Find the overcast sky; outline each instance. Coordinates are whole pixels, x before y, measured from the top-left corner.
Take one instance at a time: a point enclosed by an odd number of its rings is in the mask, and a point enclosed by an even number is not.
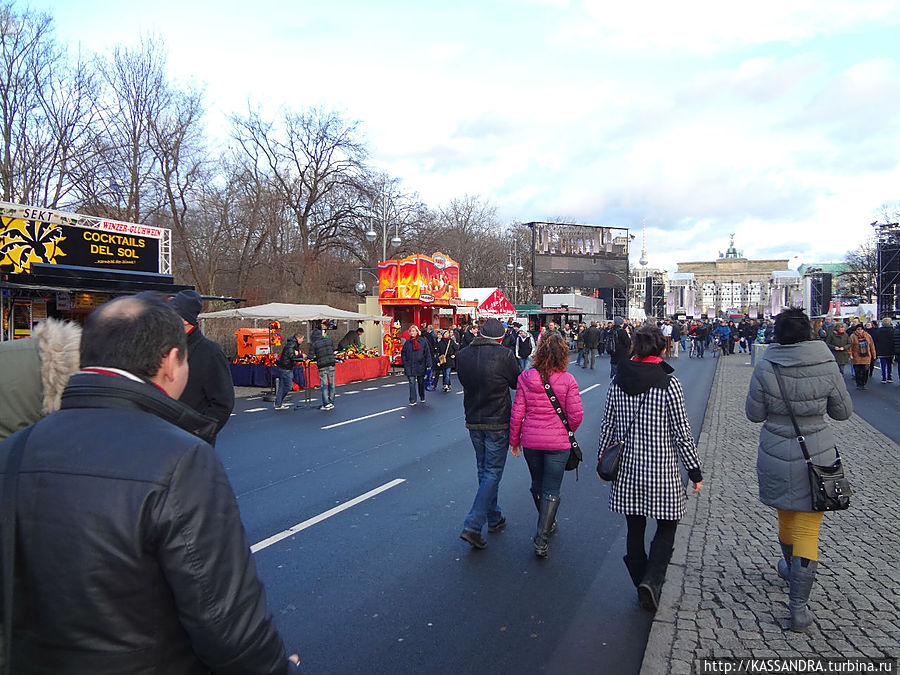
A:
[[[374,164],[397,176],[432,207],[468,193],[493,202],[503,222],[563,218],[582,223],[628,227],[637,235],[631,259],[639,258],[641,221],[646,220],[649,265],[674,271],[677,261],[711,260],[727,248],[730,232],[747,257],[799,258],[792,263],[838,260],[867,237],[884,204],[900,200],[900,0],[764,0],[739,4],[716,1],[618,3],[595,0],[398,1],[160,0],[145,3],[99,0],[36,0],[30,5],[55,17],[57,36],[68,44],[102,52],[115,43],[133,45],[149,31],[166,39],[171,75],[206,86],[211,134],[225,133],[224,116],[259,104],[270,110],[321,105],[360,122]]]

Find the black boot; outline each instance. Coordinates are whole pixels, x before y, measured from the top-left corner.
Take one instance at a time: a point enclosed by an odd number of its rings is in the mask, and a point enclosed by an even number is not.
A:
[[[780,547],[784,558],[777,561],[777,572],[780,577],[785,580],[790,581],[790,574],[791,562],[793,554],[793,545],[784,544],[779,540]]]
[[[813,622],[814,618],[808,607],[808,601],[816,574],[817,562],[805,558],[794,556],[791,562],[790,575],[789,605],[791,624],[790,629],[795,632],[805,632]]]
[[[540,505],[541,497],[540,493],[533,490],[530,491],[532,495],[537,512],[540,514]],[[557,532],[557,524],[554,519],[550,532],[551,536]]]
[[[638,595],[641,606],[646,610],[655,612],[658,608],[661,591],[665,578],[667,569],[674,547],[658,541],[655,538],[651,544],[649,556],[645,574],[638,587]]]
[[[623,560],[629,573],[633,583],[636,588],[639,586],[645,575],[648,559],[645,553],[642,557],[633,558],[627,555],[623,557]]]
[[[546,558],[549,547],[549,539],[551,532],[559,506],[560,497],[545,494],[541,497],[537,531],[533,541],[536,555],[541,558]]]

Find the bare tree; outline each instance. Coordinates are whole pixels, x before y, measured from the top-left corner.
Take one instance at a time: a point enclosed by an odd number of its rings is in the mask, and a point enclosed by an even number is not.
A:
[[[209,230],[210,220],[202,217],[197,208],[203,186],[209,183],[211,177],[207,169],[207,154],[202,125],[203,118],[202,93],[196,90],[179,91],[161,82],[159,93],[159,108],[154,116],[148,119],[148,140],[157,168],[155,175],[156,189],[164,204],[163,208],[194,281],[201,293],[211,293],[214,278],[207,264],[205,274],[201,268],[201,262],[198,258],[208,257],[212,246],[218,245],[216,228]],[[199,242],[193,237],[197,229],[207,235]],[[192,233],[191,224],[199,226]]]
[[[358,186],[366,150],[356,138],[357,124],[346,122],[336,113],[314,108],[301,113],[285,110],[277,124],[264,119],[259,111],[252,111],[245,117],[233,117],[233,135],[251,162],[263,173],[275,188],[286,211],[291,217],[296,231],[283,233],[274,241],[276,258],[272,263],[280,266],[296,285],[302,287],[312,264],[333,245],[345,221],[357,217],[365,202]]]
[[[869,303],[874,302],[876,283],[878,273],[877,248],[875,237],[871,236],[855,250],[848,253],[845,258],[846,269],[839,274],[839,294],[845,298],[858,298]]]
[[[35,13],[28,10],[17,14],[12,3],[3,3],[0,7],[0,144],[0,184],[4,201],[30,202],[39,180],[37,166],[43,165],[43,156],[51,142],[42,118],[41,97],[42,91],[49,86],[50,70],[59,56],[52,34],[52,19],[49,15]]]
[[[99,113],[96,153],[97,161],[91,173],[81,185],[83,206],[88,209],[115,203],[115,214],[119,219],[145,223],[163,207],[163,197],[159,194],[156,176],[158,161],[151,142],[151,124],[165,111],[170,95],[165,74],[166,57],[164,44],[157,38],[145,37],[136,50],[117,45],[109,58],[97,60],[97,67],[106,90],[103,105]]]

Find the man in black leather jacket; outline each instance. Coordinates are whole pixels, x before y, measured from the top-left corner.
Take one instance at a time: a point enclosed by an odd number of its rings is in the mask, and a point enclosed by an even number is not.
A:
[[[479,485],[472,508],[467,517],[460,537],[474,548],[483,549],[487,545],[481,532],[486,522],[489,532],[500,532],[506,523],[497,502],[497,495],[508,452],[511,405],[510,389],[516,389],[519,372],[518,364],[512,352],[500,344],[506,332],[497,319],[488,319],[481,328],[481,335],[473,340],[471,345],[460,350],[457,355],[457,376],[464,389],[464,406],[466,423],[475,451]]]
[[[186,338],[179,316],[160,299],[144,294],[108,302],[88,317],[81,344],[81,371],[72,377],[62,397],[61,409],[0,443],[0,467],[6,467],[9,452],[28,431],[18,478],[16,509],[16,550],[11,671],[16,673],[53,672],[104,674],[149,672],[182,675],[206,673],[288,673],[292,668],[266,605],[264,590],[257,575],[228,478],[208,440],[215,431],[215,423],[176,400],[187,382]]]
[[[179,400],[200,413],[216,420],[216,435],[230,418],[234,405],[234,386],[227,360],[220,345],[203,335],[198,324],[198,315],[202,309],[202,298],[195,290],[183,290],[174,296],[169,302],[182,319],[187,338],[189,373],[188,382]],[[215,436],[211,442],[215,445]]]

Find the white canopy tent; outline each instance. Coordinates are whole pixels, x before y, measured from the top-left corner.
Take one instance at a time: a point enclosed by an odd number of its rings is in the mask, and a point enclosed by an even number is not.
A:
[[[230,318],[238,319],[295,322],[321,320],[372,321],[380,322],[391,321],[390,317],[378,315],[368,315],[334,308],[327,305],[305,305],[285,303],[268,303],[268,304],[203,313],[199,315],[199,319]]]

